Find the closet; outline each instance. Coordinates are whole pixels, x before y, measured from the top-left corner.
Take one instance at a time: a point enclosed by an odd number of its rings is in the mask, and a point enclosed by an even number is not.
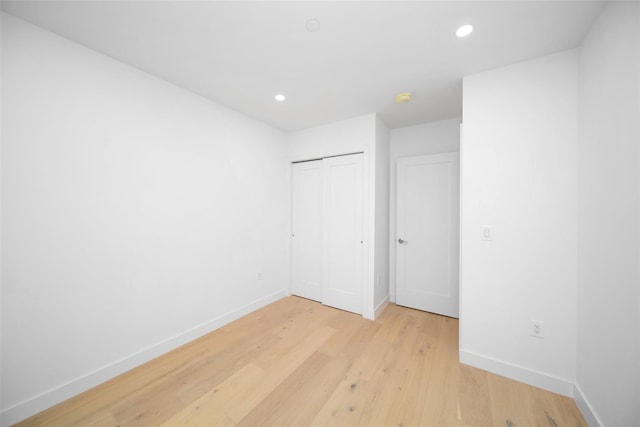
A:
[[[330,306],[357,313],[362,315],[364,242],[364,205],[363,153],[358,153],[296,163],[292,163],[292,293]]]

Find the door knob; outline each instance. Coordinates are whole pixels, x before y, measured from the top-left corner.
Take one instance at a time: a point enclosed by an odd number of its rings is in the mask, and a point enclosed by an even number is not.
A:
[[[398,241],[398,243],[402,244],[407,243],[409,242],[405,240],[404,240],[401,238],[399,238]]]

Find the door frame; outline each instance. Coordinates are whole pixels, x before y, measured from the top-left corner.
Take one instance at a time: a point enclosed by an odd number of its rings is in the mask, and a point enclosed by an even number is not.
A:
[[[451,232],[457,234],[457,239],[453,240],[458,247],[451,247],[451,253],[457,262],[457,267],[453,266],[452,271],[457,272],[457,288],[458,300],[456,318],[459,316],[460,298],[460,237],[460,214],[462,209],[461,198],[462,191],[460,175],[461,171],[461,159],[460,152],[456,151],[450,151],[446,152],[398,157],[395,162],[395,182],[392,181],[394,194],[390,199],[393,214],[391,218],[390,231],[390,270],[392,281],[390,284],[390,296],[392,302],[396,302],[397,296],[397,288],[399,281],[399,277],[401,273],[397,267],[399,261],[398,240],[401,236],[398,224],[401,218],[398,209],[398,190],[401,184],[400,172],[400,164],[405,163],[409,163],[423,159],[433,160],[433,164],[442,161],[449,161],[453,156],[458,170],[458,192],[457,197],[453,188],[450,193],[452,202],[457,204],[458,214],[452,217]]]
[[[288,295],[292,295],[293,251],[292,233],[293,221],[293,164],[317,160],[332,157],[345,156],[355,154],[362,154],[363,202],[363,233],[364,237],[362,270],[362,316],[367,319],[375,320],[374,293],[375,282],[374,277],[375,255],[374,248],[375,228],[374,215],[375,199],[374,188],[371,184],[376,178],[371,174],[376,171],[370,166],[371,158],[368,147],[354,148],[350,150],[321,153],[316,152],[310,155],[303,155],[291,156],[288,161],[289,167],[289,236],[287,245],[289,265]]]

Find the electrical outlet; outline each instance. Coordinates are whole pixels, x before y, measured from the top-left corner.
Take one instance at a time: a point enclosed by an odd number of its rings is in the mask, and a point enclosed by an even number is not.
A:
[[[531,331],[530,335],[533,337],[540,338],[544,338],[544,322],[537,320],[532,320],[531,323]]]

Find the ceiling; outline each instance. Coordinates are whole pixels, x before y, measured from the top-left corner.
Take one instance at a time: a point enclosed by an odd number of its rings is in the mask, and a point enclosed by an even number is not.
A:
[[[406,126],[460,116],[462,109],[462,77],[471,74],[578,46],[602,6],[602,2],[580,1],[367,1],[147,1],[2,1],[2,10],[252,117],[284,130],[297,130],[375,112],[392,128]],[[459,39],[454,34],[459,25],[472,23],[476,30],[467,38]],[[395,94],[411,91],[414,99],[408,104],[395,104]],[[319,23],[319,31],[307,31],[306,24],[312,18]],[[277,92],[286,95],[286,101],[278,102],[273,98]]]

